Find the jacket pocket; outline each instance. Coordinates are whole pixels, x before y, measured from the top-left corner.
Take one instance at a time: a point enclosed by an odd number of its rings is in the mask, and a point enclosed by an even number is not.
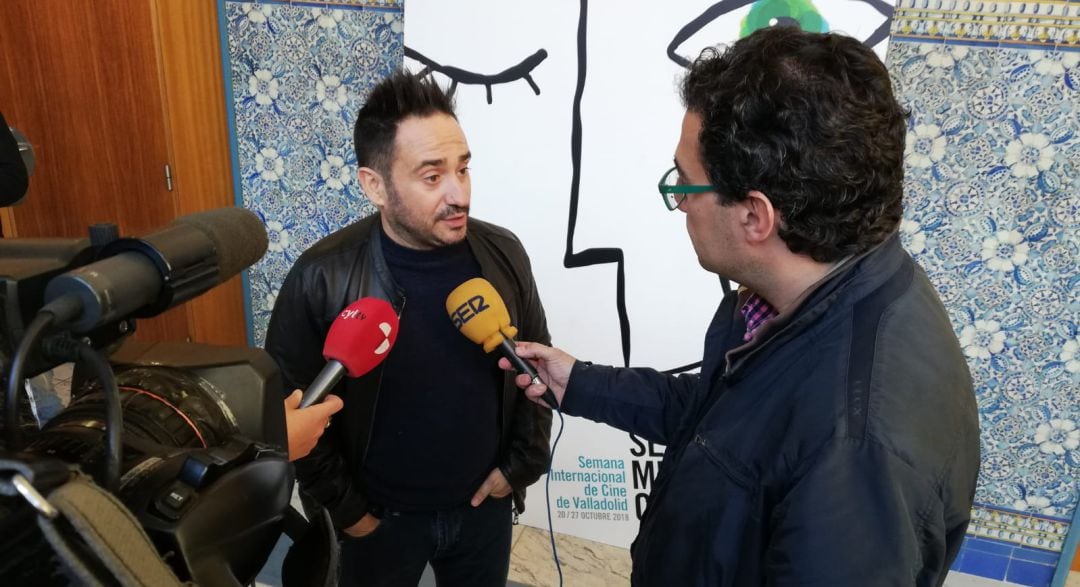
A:
[[[394,522],[395,514],[387,512],[382,518],[379,518],[379,523],[374,530],[368,534],[358,537],[353,536],[343,532],[341,534],[344,540],[356,543],[369,541],[382,535],[387,533],[387,528]]]
[[[756,476],[750,470],[728,454],[723,448],[714,446],[702,434],[695,434],[691,443],[703,452],[708,461],[718,468],[734,483],[745,490],[752,491],[757,487],[758,483]]]
[[[763,529],[760,510],[761,498],[754,476],[738,463],[723,457],[723,451],[713,450],[705,436],[694,435],[666,486],[659,502],[649,504],[649,536],[639,537],[644,555],[639,574],[643,585],[666,584],[696,586],[730,586],[759,584]]]

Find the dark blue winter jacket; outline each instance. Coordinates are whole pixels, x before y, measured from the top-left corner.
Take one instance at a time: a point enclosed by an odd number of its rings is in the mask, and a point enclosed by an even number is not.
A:
[[[633,585],[729,585],[918,586],[940,585],[959,549],[969,520],[979,464],[978,414],[966,362],[942,304],[925,275],[893,237],[869,252],[842,265],[813,290],[796,309],[769,322],[749,344],[741,341],[745,329],[735,292],[724,298],[706,334],[701,374],[670,377],[649,369],[612,368],[579,362],[573,368],[564,400],[565,412],[590,418],[668,446],[633,548]]]

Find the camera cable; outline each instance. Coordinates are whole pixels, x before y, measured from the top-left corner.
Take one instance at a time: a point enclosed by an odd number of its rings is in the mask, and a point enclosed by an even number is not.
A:
[[[26,363],[38,343],[55,319],[55,315],[50,312],[39,312],[29,324],[14,353],[8,375],[8,383],[5,400],[5,417],[6,441],[7,449],[15,453],[22,449],[22,440],[20,432],[19,409],[19,402],[20,394],[25,384],[24,374]]]
[[[88,367],[94,374],[98,380],[104,396],[106,431],[106,457],[104,463],[103,486],[114,493],[118,490],[123,446],[122,440],[123,420],[120,392],[111,367],[104,355],[84,342],[67,339],[60,342],[65,345],[74,344],[74,360]]]
[[[106,439],[106,457],[104,461],[103,484],[110,491],[118,490],[122,455],[122,437],[123,421],[119,390],[112,370],[105,357],[82,340],[77,340],[66,334],[46,338],[43,350],[46,356],[63,362],[75,360],[89,367],[95,374],[101,386],[105,401]],[[20,428],[19,415],[20,392],[26,387],[24,374],[27,362],[50,328],[54,323],[63,324],[81,310],[81,303],[77,298],[62,296],[43,307],[29,324],[14,353],[8,378],[5,401],[5,421],[7,449],[16,453],[23,448]]]
[[[545,495],[547,510],[547,514],[549,529],[549,535],[553,557],[559,578],[559,586],[562,587],[563,583],[563,575],[560,562],[558,556],[552,521],[550,493],[550,478],[554,460],[555,450],[563,432],[565,421],[560,408],[556,402],[554,410],[559,416],[560,425],[559,430],[552,445],[549,461],[548,474],[545,479]]]
[[[8,376],[5,400],[5,422],[6,432],[5,439],[8,450],[16,452],[22,449],[22,442],[19,425],[19,395],[25,384],[24,373],[27,361],[48,329],[54,324],[63,325],[82,311],[82,300],[77,296],[69,294],[59,297],[41,308],[27,326],[12,357],[11,367]]]

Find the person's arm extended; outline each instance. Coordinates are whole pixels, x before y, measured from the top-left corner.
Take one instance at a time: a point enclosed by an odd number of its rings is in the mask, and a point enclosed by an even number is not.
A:
[[[517,348],[518,355],[532,361],[545,385],[531,385],[527,376],[519,375],[516,381],[530,399],[542,405],[541,395],[549,387],[567,414],[583,417],[609,425],[659,443],[666,444],[682,420],[687,409],[693,405],[698,376],[690,374],[669,376],[647,368],[620,368],[583,363],[559,349],[535,343],[519,342]],[[499,366],[509,369],[509,362],[502,358]]]
[[[330,423],[330,416],[342,409],[344,403],[338,396],[331,394],[327,395],[322,402],[303,408],[299,408],[302,397],[302,390],[296,389],[284,402],[286,422],[286,429],[288,437],[288,457],[291,462],[304,457],[312,451]]]
[[[265,349],[277,363],[282,375],[283,386],[281,391],[283,398],[297,389],[305,389],[317,375],[325,364],[321,352],[330,321],[322,317],[326,294],[319,279],[305,278],[304,267],[298,264],[289,273],[279,292],[267,331]],[[368,507],[367,498],[353,487],[352,477],[337,442],[333,425],[319,439],[308,455],[295,461],[296,473],[302,490],[328,510],[335,525],[340,528],[349,528],[364,516]]]

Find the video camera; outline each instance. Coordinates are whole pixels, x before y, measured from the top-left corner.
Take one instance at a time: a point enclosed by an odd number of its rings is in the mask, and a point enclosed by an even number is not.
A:
[[[288,460],[280,375],[272,359],[263,350],[184,343],[142,343],[128,339],[137,318],[153,316],[194,297],[240,272],[264,255],[268,239],[260,219],[240,208],[224,208],[181,217],[165,228],[143,238],[118,238],[114,225],[92,226],[90,239],[0,239],[0,354],[6,392],[0,453],[0,584],[143,584],[252,585],[284,530],[295,541],[285,560],[284,584],[322,585],[335,583],[336,541],[326,512],[309,523],[289,507],[294,475]],[[70,404],[40,427],[23,396],[26,378],[74,361]]]

